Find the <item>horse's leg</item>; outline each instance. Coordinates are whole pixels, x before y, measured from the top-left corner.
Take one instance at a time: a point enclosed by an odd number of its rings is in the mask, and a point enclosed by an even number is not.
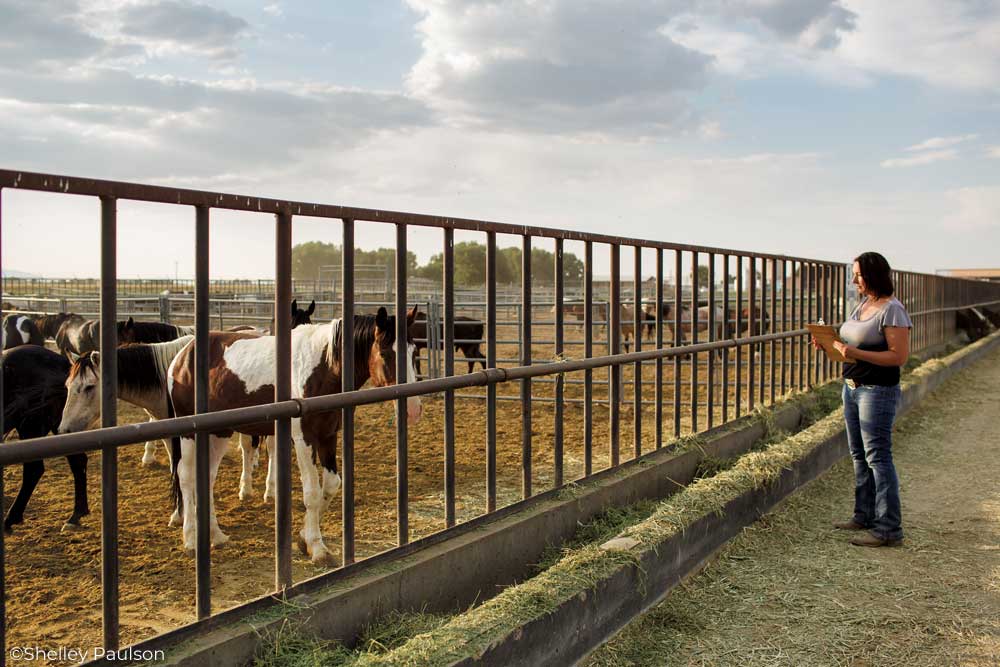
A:
[[[254,454],[257,452],[252,443],[252,439],[247,439],[243,434],[239,434],[239,439],[242,458],[242,470],[239,489],[239,499],[242,501],[249,499],[252,493],[253,479],[252,475],[254,464]]]
[[[276,476],[275,453],[275,442],[274,437],[266,437],[265,439],[268,452],[268,469],[265,486],[264,497],[264,501],[269,501],[275,498],[276,490]]]
[[[334,432],[329,441],[328,446],[325,446],[319,453],[319,458],[322,469],[323,503],[322,510],[324,513],[329,507],[333,499],[341,487],[341,478],[337,470],[336,458],[337,436],[337,432]]]
[[[215,510],[214,497],[214,488],[217,477],[219,465],[227,452],[229,447],[228,438],[210,436],[209,477],[210,525],[211,543],[213,547],[217,547],[228,542],[229,538],[219,527]]]
[[[80,518],[90,513],[87,495],[87,456],[85,452],[66,456],[74,479],[74,510],[72,515],[61,530],[73,530],[80,528]]]
[[[22,464],[22,482],[18,493],[9,510],[4,522],[4,531],[10,534],[12,526],[23,522],[23,514],[27,504],[33,492],[44,472],[44,461],[39,460]]]
[[[154,441],[147,441],[145,445],[144,453],[141,460],[141,465],[149,467],[156,465],[157,461],[155,456],[156,444]],[[155,421],[152,415],[149,415],[149,422]]]
[[[195,555],[197,539],[197,520],[195,500],[195,441],[191,438],[181,438],[181,457],[177,465],[177,475],[182,497],[183,510],[182,517],[182,540],[185,553],[191,556]]]
[[[183,499],[183,494],[180,495],[182,496],[177,498],[177,502],[174,508],[168,523],[168,527],[174,527],[182,525],[182,514],[181,514]],[[166,450],[168,462],[168,469],[173,471],[173,455],[169,441],[163,441]]]
[[[301,419],[292,418],[291,430],[301,479],[305,514],[299,540],[299,546],[303,553],[309,556],[314,564],[325,566],[331,566],[335,564],[333,555],[326,547],[322,539],[321,520],[324,503],[324,489],[316,466],[313,462],[313,448],[306,443],[301,426]]]

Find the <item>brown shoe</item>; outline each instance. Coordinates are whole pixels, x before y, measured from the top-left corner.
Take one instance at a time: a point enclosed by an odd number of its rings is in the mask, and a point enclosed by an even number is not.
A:
[[[900,545],[903,538],[890,540],[880,538],[874,535],[869,532],[855,537],[851,539],[851,545],[870,547],[881,547],[885,546],[890,547]]]
[[[866,530],[865,526],[856,523],[853,519],[846,522],[834,522],[832,526],[836,529],[853,531]]]

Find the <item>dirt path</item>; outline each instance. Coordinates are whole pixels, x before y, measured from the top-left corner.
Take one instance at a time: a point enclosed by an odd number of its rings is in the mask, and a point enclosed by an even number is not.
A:
[[[864,666],[907,665],[1000,665],[1000,438],[997,433],[1000,398],[1000,351],[994,354],[948,381],[920,406],[897,423],[894,451],[901,480],[905,542],[901,548],[864,549],[848,545],[849,536],[828,527],[831,520],[850,517],[853,477],[848,460],[789,499],[731,543],[706,569],[670,594],[663,603],[632,624],[591,657],[589,665],[841,665]]]

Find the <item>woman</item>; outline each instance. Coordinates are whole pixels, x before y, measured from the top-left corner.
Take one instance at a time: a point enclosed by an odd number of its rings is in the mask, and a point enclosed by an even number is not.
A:
[[[855,470],[855,505],[852,520],[833,524],[837,528],[862,532],[851,540],[853,545],[874,547],[899,545],[903,537],[898,481],[891,454],[891,434],[896,411],[900,398],[900,369],[909,357],[909,334],[912,323],[902,303],[893,297],[894,289],[888,262],[881,254],[866,251],[853,261],[853,281],[863,298],[840,328],[841,342],[834,342],[835,347],[848,359],[843,368],[844,385],[842,394],[849,447]]]

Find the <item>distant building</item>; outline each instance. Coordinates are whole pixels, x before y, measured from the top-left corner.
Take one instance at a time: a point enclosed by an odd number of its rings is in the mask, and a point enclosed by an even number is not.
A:
[[[1000,282],[1000,268],[995,268],[991,269],[937,269],[935,274],[951,277],[961,278],[994,282]]]

